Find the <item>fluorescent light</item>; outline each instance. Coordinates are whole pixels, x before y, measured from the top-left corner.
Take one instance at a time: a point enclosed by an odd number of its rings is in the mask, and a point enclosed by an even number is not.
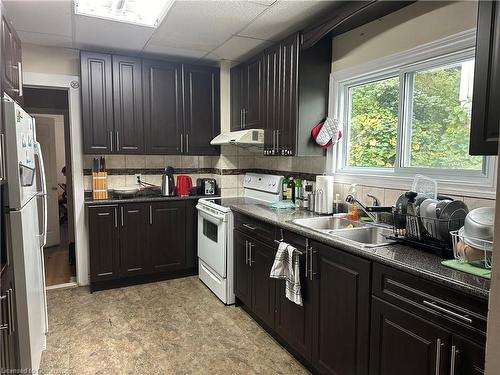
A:
[[[112,20],[122,22],[141,25],[151,27],[157,27],[161,22],[175,0],[75,0],[75,14]]]

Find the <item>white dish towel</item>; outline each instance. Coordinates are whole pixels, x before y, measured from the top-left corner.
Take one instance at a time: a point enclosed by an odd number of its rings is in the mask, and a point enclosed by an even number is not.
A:
[[[280,242],[276,256],[271,270],[270,277],[278,279],[285,279],[285,294],[287,299],[301,306],[303,305],[301,293],[299,258],[300,255],[297,249],[285,242]]]

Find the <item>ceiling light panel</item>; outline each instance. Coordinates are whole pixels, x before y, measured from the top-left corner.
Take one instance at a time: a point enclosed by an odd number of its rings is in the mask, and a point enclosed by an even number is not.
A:
[[[75,0],[75,14],[106,19],[151,27],[157,27],[161,22],[175,0],[83,0]]]

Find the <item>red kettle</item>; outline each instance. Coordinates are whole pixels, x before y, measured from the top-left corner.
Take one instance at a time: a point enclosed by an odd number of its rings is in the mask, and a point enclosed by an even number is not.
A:
[[[183,175],[179,175],[178,177],[177,175],[177,195],[182,197],[183,196],[189,196],[192,189],[192,180],[190,176]]]

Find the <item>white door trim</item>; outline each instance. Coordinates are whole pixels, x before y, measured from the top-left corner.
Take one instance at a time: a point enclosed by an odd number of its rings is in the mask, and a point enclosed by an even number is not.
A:
[[[85,220],[84,193],[82,131],[81,117],[80,76],[24,72],[23,75],[23,81],[24,85],[28,86],[48,88],[68,89],[69,111],[69,129],[70,149],[72,165],[73,194],[75,237],[76,269],[77,284],[81,286],[89,284],[89,260],[88,241]]]

